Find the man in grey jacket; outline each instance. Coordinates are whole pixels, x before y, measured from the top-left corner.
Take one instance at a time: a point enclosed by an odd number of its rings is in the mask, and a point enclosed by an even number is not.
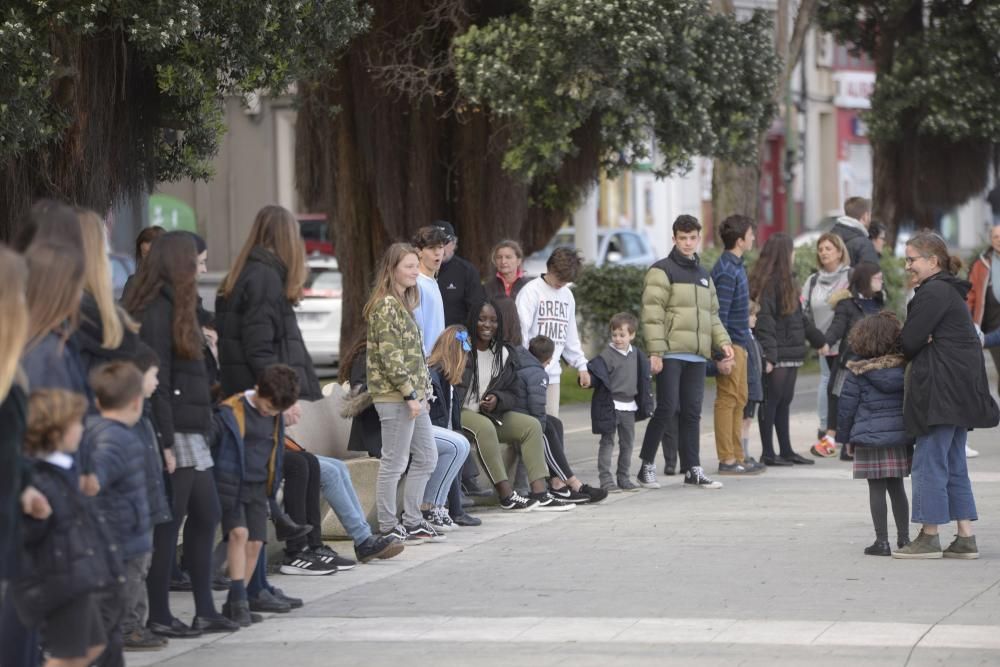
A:
[[[861,262],[871,262],[877,265],[880,263],[880,257],[868,235],[868,229],[871,223],[871,201],[862,197],[850,197],[845,202],[844,207],[845,215],[838,218],[836,223],[831,231],[842,238],[848,250],[850,262],[852,268]]]

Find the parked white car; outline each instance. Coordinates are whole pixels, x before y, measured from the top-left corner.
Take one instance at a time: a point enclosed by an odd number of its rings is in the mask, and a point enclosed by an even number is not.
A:
[[[592,264],[599,266],[610,264],[649,266],[659,259],[653,246],[645,235],[630,229],[597,229],[597,256]],[[544,273],[547,260],[553,249],[560,246],[576,247],[574,228],[562,228],[545,247],[525,258],[523,269],[527,275],[535,277]]]
[[[310,273],[305,286],[303,300],[294,308],[305,345],[316,367],[336,365],[339,361],[340,333],[342,306],[342,276],[336,259],[331,257],[309,258]]]

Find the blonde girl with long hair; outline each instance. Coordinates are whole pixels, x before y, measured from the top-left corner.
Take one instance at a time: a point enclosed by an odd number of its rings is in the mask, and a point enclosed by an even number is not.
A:
[[[70,246],[45,240],[36,240],[28,249],[25,257],[29,274],[26,297],[29,313],[28,340],[22,363],[31,391],[43,388],[65,389],[88,397],[92,405],[92,397],[78,348],[72,336],[77,327],[84,280],[84,264],[82,254]]]
[[[372,294],[363,311],[368,326],[367,365],[367,386],[379,416],[382,439],[382,456],[376,487],[376,499],[379,527],[383,534],[408,544],[418,544],[445,538],[422,517],[421,507],[427,483],[436,466],[438,457],[428,410],[428,403],[432,390],[422,343],[422,335],[411,313],[418,300],[417,282],[420,269],[417,250],[408,244],[395,243],[387,249],[379,265]],[[397,485],[409,462],[404,494],[402,523],[397,518]]]
[[[39,519],[46,518],[49,507],[46,499],[32,487],[25,486],[23,474],[26,464],[21,455],[27,418],[27,395],[24,378],[18,365],[27,338],[28,328],[28,313],[25,297],[27,269],[22,257],[0,244],[0,317],[4,323],[0,330],[0,488],[10,492],[7,504],[0,512],[0,580],[6,580],[15,574],[14,561],[17,552],[9,548],[19,543],[19,523],[15,492],[20,494],[21,511]]]
[[[301,300],[308,271],[298,220],[288,210],[278,206],[265,206],[257,214],[246,242],[219,288],[216,303],[216,324],[222,388],[225,396],[252,388],[265,368],[277,362],[292,367],[299,375],[301,399],[318,400],[322,395],[312,362],[304,343],[293,306]]]
[[[444,329],[433,345],[428,363],[435,398],[430,407],[433,434],[437,448],[438,462],[427,484],[422,508],[424,517],[436,530],[448,532],[458,527],[446,506],[454,486],[458,484],[458,476],[470,452],[470,443],[461,433],[460,406],[452,400],[454,386],[461,383],[471,345],[468,333],[464,326],[453,325]],[[451,513],[463,515],[460,499],[456,507],[452,502]]]
[[[105,224],[99,215],[91,210],[78,208],[77,213],[80,226],[84,259],[84,285],[80,308],[80,318],[79,327],[74,336],[80,350],[81,359],[86,372],[98,364],[120,359],[131,360],[137,355],[139,342],[138,326],[115,301],[111,277],[111,269],[107,254],[107,244]]]

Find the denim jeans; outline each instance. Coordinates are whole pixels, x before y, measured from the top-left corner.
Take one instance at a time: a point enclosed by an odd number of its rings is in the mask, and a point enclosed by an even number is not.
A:
[[[978,520],[977,512],[968,472],[965,449],[967,438],[967,431],[964,427],[948,425],[931,426],[928,433],[917,438],[912,467],[912,519],[914,523],[943,525],[955,520]]]
[[[821,356],[819,365],[820,371],[820,378],[817,390],[817,413],[819,420],[819,429],[824,431],[827,430],[829,405],[828,404],[828,385],[831,375],[831,371],[828,364]]]
[[[387,533],[394,529],[399,522],[397,518],[397,486],[409,463],[403,496],[403,525],[410,527],[418,525],[424,520],[420,508],[427,482],[437,465],[437,450],[432,433],[432,425],[426,408],[415,418],[411,418],[408,405],[404,402],[374,403],[379,416],[382,438],[382,453],[376,488],[376,502],[380,532]]]
[[[371,530],[353,486],[347,466],[341,460],[317,455],[320,469],[320,491],[356,545],[364,543],[372,534]]]
[[[461,470],[470,452],[470,445],[467,439],[459,433],[442,427],[434,426],[432,428],[438,455],[437,464],[426,485],[423,502],[438,507],[445,505],[452,483]]]

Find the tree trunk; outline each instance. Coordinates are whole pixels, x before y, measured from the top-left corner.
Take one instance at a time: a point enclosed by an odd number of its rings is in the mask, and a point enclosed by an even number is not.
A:
[[[713,228],[717,229],[722,220],[732,214],[741,214],[756,220],[758,214],[760,169],[759,163],[745,166],[718,160],[713,163],[712,180],[712,208],[714,223]]]
[[[567,218],[586,187],[598,177],[598,138],[595,123],[589,123],[576,137],[579,150],[545,186],[554,186],[564,195],[558,208],[544,208],[534,203],[544,184],[528,184],[506,172],[501,165],[508,131],[481,109],[459,109],[453,87],[433,96],[404,96],[374,77],[372,64],[426,16],[416,4],[386,2],[376,3],[374,24],[368,33],[354,41],[329,81],[300,84],[301,105],[297,125],[297,168],[300,193],[308,208],[326,211],[343,275],[342,346],[343,351],[366,329],[361,316],[378,258],[392,241],[408,241],[416,230],[439,219],[451,221],[460,239],[459,253],[488,275],[490,249],[503,238],[519,239],[528,253],[544,245]],[[424,39],[436,49],[447,48],[455,26],[444,26]]]
[[[151,188],[156,166],[154,154],[158,95],[153,77],[141,64],[119,29],[83,38],[54,35],[53,52],[67,73],[53,82],[53,101],[71,118],[67,129],[47,145],[0,163],[0,241],[8,241],[16,236],[33,202],[39,198],[48,197],[92,208],[103,215],[118,201]]]

